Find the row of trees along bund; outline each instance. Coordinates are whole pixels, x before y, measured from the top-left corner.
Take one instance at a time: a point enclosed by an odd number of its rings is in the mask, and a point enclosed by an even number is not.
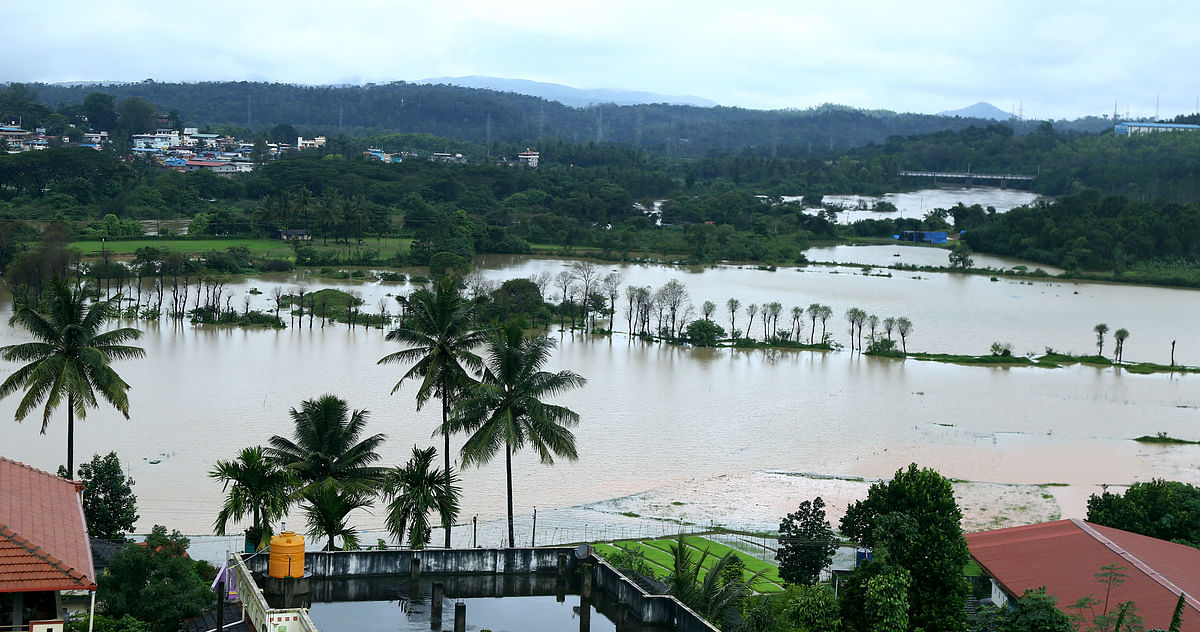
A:
[[[437,254],[431,270],[436,278],[454,277],[474,306],[475,324],[516,319],[528,327],[549,326],[556,315],[560,327],[600,333],[614,332],[618,313],[623,311],[626,331],[640,337],[712,346],[723,340],[742,347],[763,344],[831,349],[837,345],[827,327],[834,308],[818,303],[786,309],[779,301],[743,304],[733,297],[720,306],[706,299],[696,308],[684,283],[672,278],[660,287],[627,285],[621,272],[605,273],[591,261],[578,261],[556,275],[545,271],[526,278],[497,282],[469,269],[469,264],[456,258],[439,267]],[[40,279],[60,275],[74,275],[75,283],[109,302],[110,308],[126,318],[153,320],[163,317],[202,323],[304,327],[306,315],[309,328],[337,320],[352,328],[359,326],[384,328],[408,320],[410,300],[429,289],[417,289],[412,296],[396,295],[394,310],[390,299],[380,298],[374,312],[365,310],[361,291],[313,290],[303,283],[289,288],[277,284],[266,291],[272,308],[266,311],[250,309],[257,287],[238,297],[224,271],[251,264],[252,254],[246,246],[236,246],[207,254],[202,260],[166,248],[139,248],[130,262],[116,261],[105,255],[96,261],[80,263],[69,249],[58,249],[60,256],[42,252],[42,265],[14,289],[14,300],[21,305],[38,304],[48,288]],[[894,349],[894,331],[904,349],[914,324],[905,316],[881,318],[855,306],[846,311],[851,349],[879,351]],[[384,281],[410,281],[404,274],[379,273]],[[418,285],[428,282],[428,278],[415,276],[410,280]],[[728,322],[727,330],[717,321]]]

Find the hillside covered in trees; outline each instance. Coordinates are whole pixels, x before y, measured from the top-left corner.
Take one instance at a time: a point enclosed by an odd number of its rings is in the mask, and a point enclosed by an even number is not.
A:
[[[119,101],[136,96],[158,105],[163,112],[175,110],[188,125],[261,129],[283,123],[309,133],[354,135],[387,131],[428,134],[477,144],[500,140],[521,144],[551,138],[573,143],[587,141],[623,144],[670,156],[699,157],[709,153],[757,148],[770,154],[782,146],[804,147],[806,151],[879,143],[894,135],[912,135],[986,125],[989,120],[864,110],[828,105],[808,109],[763,111],[728,107],[705,108],[664,104],[625,106],[606,105],[575,109],[554,101],[512,93],[449,86],[399,82],[364,86],[305,86],[285,84],[241,82],[165,83],[148,82],[108,85],[79,85],[29,84],[48,108],[82,104],[89,93],[104,92]],[[1096,119],[1077,122],[1093,132],[1110,123]]]

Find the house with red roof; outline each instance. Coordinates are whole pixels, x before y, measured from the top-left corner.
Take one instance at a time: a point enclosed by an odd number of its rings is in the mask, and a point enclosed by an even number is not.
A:
[[[93,606],[96,587],[96,578],[81,497],[82,485],[0,456],[0,630],[39,632],[61,632],[66,613],[88,603],[83,600],[90,596]]]
[[[966,538],[971,554],[993,581],[993,601],[999,605],[1041,585],[1058,600],[1058,607],[1068,614],[1075,614],[1069,607],[1088,594],[1103,602],[1108,588],[1095,576],[1106,566],[1122,567],[1124,582],[1112,586],[1108,596],[1110,613],[1120,603],[1132,601],[1146,628],[1167,629],[1181,594],[1185,596],[1182,631],[1200,632],[1200,549],[1074,519],[966,534]]]

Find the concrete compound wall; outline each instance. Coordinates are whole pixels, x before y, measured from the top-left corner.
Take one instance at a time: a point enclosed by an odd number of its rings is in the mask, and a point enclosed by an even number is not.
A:
[[[314,579],[396,576],[410,577],[412,560],[420,560],[420,574],[520,574],[557,572],[560,556],[565,556],[566,572],[571,575],[581,569],[581,561],[575,556],[575,548],[452,549],[360,551],[310,552],[305,555],[306,574],[310,573]],[[594,553],[586,561],[592,572],[593,598],[599,607],[624,607],[643,622],[669,625],[679,632],[718,632],[720,631],[672,596],[648,594]],[[256,573],[266,573],[268,562],[266,554],[246,558],[246,566]]]
[[[507,574],[557,572],[560,553],[566,556],[566,572],[578,570],[579,560],[575,557],[574,548],[558,548],[466,549],[390,550],[311,552],[305,553],[305,571],[316,577],[347,577],[356,576],[409,575],[413,558],[420,560],[420,573],[468,574],[481,573]],[[246,560],[246,565],[254,572],[265,573],[268,565],[268,556],[258,555]]]
[[[588,561],[592,566],[594,592],[598,606],[604,601],[611,600],[621,604],[643,622],[670,625],[678,632],[719,632],[719,630],[672,596],[648,594],[597,555],[593,554]]]

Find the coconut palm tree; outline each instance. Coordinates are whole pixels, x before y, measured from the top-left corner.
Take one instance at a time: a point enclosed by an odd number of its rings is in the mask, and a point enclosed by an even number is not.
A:
[[[409,345],[406,349],[384,356],[378,364],[412,364],[392,389],[393,394],[408,380],[420,380],[416,396],[416,406],[419,411],[433,396],[441,400],[442,422],[437,431],[444,435],[444,484],[447,490],[452,486],[452,471],[450,461],[450,434],[448,424],[452,399],[463,391],[470,383],[469,371],[482,371],[483,361],[472,351],[486,340],[486,332],[472,328],[473,304],[461,297],[452,279],[444,279],[437,284],[434,292],[418,291],[409,299],[409,319],[398,328],[388,333],[385,339]],[[450,547],[451,524],[444,522],[446,548]]]
[[[357,548],[357,531],[346,522],[347,515],[355,509],[370,506],[371,499],[384,477],[385,469],[372,465],[381,458],[376,449],[386,439],[384,434],[375,434],[360,440],[368,418],[367,410],[350,410],[346,401],[329,393],[317,399],[304,400],[299,409],[292,408],[289,413],[295,426],[292,440],[276,435],[269,440],[270,447],[264,449],[264,453],[295,474],[301,486],[294,496],[303,502],[310,535],[329,538],[328,549],[335,550],[334,539],[342,536],[344,549]]]
[[[730,615],[736,611],[744,599],[752,593],[751,586],[760,578],[764,571],[760,571],[746,578],[743,573],[729,572],[731,567],[738,566],[738,555],[731,551],[706,566],[709,556],[715,557],[708,548],[698,550],[699,558],[694,556],[684,538],[682,534],[673,542],[667,543],[673,562],[668,581],[668,592],[690,607],[703,617],[718,624],[724,625]]]
[[[386,521],[389,532],[402,544],[406,535],[411,549],[423,549],[429,541],[429,532],[432,526],[428,519],[430,512],[437,512],[443,524],[452,522],[459,510],[458,500],[460,487],[451,485],[447,494],[444,473],[432,467],[436,458],[436,448],[431,446],[423,450],[414,445],[411,459],[402,467],[397,466],[386,475],[383,487],[385,496],[389,501]]]
[[[500,450],[504,451],[506,470],[509,547],[515,546],[513,515],[512,453],[528,445],[536,450],[542,463],[553,464],[555,456],[577,460],[575,438],[568,428],[578,424],[579,415],[566,407],[544,403],[544,399],[583,385],[587,380],[572,371],[547,372],[542,370],[555,347],[554,341],[544,336],[527,338],[518,323],[510,323],[491,332],[486,351],[486,368],[482,380],[456,407],[451,427],[471,433],[461,450],[463,465],[488,463]]]
[[[225,535],[229,522],[251,518],[251,526],[247,531],[247,541],[253,543],[258,551],[268,545],[272,534],[271,523],[280,519],[285,515],[292,502],[292,493],[298,481],[294,471],[285,468],[277,461],[266,456],[264,448],[256,446],[243,449],[235,460],[218,460],[208,476],[223,483],[223,491],[226,495],[224,503],[214,523],[214,529],[217,535]]]
[[[0,386],[0,399],[20,390],[26,391],[15,412],[15,419],[20,422],[36,407],[42,406],[41,434],[45,433],[54,410],[66,399],[67,417],[67,472],[74,472],[73,447],[75,417],[85,420],[88,409],[98,407],[97,394],[129,418],[128,384],[110,367],[111,361],[145,357],[143,348],[122,344],[140,337],[141,332],[133,328],[122,328],[101,332],[111,310],[120,304],[121,295],[87,304],[82,289],[69,287],[64,280],[56,278],[52,283],[46,312],[40,312],[28,305],[20,306],[10,320],[10,325],[27,329],[36,341],[0,347],[0,353],[6,361],[28,362],[14,371]]]
[[[386,437],[383,433],[359,439],[365,429],[369,413],[365,410],[350,410],[346,401],[329,393],[316,399],[305,400],[298,409],[292,408],[289,413],[295,426],[292,440],[276,435],[269,440],[270,447],[264,449],[265,455],[278,461],[282,466],[295,473],[302,485],[301,495],[315,487],[329,487],[357,492],[371,492],[377,487],[384,475],[386,469],[371,465],[381,459],[376,450]]]
[[[328,485],[317,485],[305,489],[301,494],[305,504],[304,511],[307,523],[309,535],[315,538],[328,538],[328,542],[324,550],[330,551],[339,550],[335,545],[335,538],[342,538],[342,550],[350,550],[359,548],[358,530],[347,521],[347,516],[354,510],[371,506],[371,494],[363,491]]]

